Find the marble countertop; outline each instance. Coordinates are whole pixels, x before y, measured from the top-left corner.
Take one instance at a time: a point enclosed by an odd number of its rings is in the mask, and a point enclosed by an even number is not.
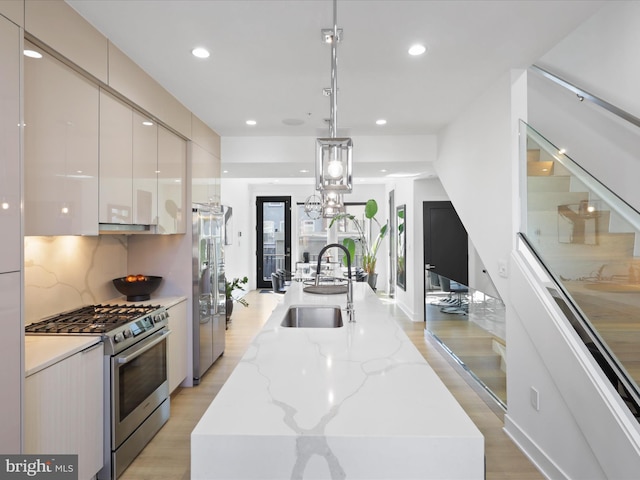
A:
[[[101,336],[48,335],[25,335],[25,376],[27,377],[94,345],[101,342]]]
[[[387,315],[380,301],[366,283],[354,283],[355,322],[336,329],[302,329],[281,327],[280,323],[289,305],[312,304],[345,306],[346,295],[315,295],[302,292],[303,284],[294,282],[193,431],[191,437],[191,473],[193,479],[300,478],[384,478],[459,479],[484,478],[484,438],[397,323]]]

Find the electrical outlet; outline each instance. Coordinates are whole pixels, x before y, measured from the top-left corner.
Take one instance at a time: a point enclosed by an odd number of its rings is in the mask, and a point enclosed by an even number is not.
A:
[[[505,260],[498,260],[498,273],[500,277],[507,278],[508,276],[508,270],[507,261]]]
[[[539,411],[539,392],[533,387],[531,387],[530,392],[530,402],[533,408],[537,411]]]

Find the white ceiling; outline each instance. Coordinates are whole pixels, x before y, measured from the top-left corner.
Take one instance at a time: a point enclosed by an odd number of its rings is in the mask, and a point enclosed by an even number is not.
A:
[[[321,29],[333,27],[333,0],[66,0],[69,4],[221,136],[328,136],[329,99],[321,91],[331,85],[331,47],[321,42]],[[526,68],[599,8],[604,1],[512,1],[358,0],[337,0],[338,27],[344,29],[343,40],[338,47],[338,135],[353,136],[434,134],[450,122],[497,78],[512,68]],[[429,51],[418,58],[406,54],[412,43],[423,43]],[[204,61],[189,54],[195,46],[205,46],[212,54]],[[273,176],[273,170],[262,165],[260,170],[252,170],[252,176]],[[388,120],[384,127],[374,124],[379,117]],[[252,128],[244,124],[248,118],[258,121]],[[287,125],[292,120],[301,125]]]

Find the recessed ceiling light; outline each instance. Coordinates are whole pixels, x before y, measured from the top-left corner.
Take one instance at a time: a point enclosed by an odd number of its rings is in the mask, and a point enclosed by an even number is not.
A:
[[[408,53],[413,56],[421,55],[422,54],[426,52],[426,47],[423,45],[419,44],[415,44],[409,48]]]
[[[306,169],[302,169],[301,168],[300,173],[307,173],[310,171]]]
[[[248,125],[253,126],[257,124],[258,123],[254,120],[247,120],[246,123]]]
[[[380,172],[385,173],[387,172],[387,169],[381,169]]]
[[[196,47],[198,48],[195,48],[191,51],[192,55],[193,55],[198,58],[207,58],[210,56],[210,52],[206,49],[201,47]]]
[[[153,122],[149,121],[144,121],[143,120],[142,125],[147,126],[153,126]]]
[[[36,59],[42,58],[42,54],[36,51],[27,49],[23,52],[25,56],[32,58],[38,58]]]
[[[379,119],[374,122],[378,125],[384,125],[388,122],[384,119]]]
[[[223,170],[223,173],[229,173],[229,171],[227,170]]]

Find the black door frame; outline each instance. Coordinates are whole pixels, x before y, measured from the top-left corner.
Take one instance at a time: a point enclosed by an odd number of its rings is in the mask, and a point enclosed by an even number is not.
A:
[[[264,203],[284,203],[284,219],[285,223],[284,242],[284,259],[285,263],[284,268],[287,272],[291,271],[291,196],[258,196],[256,199],[256,243],[257,247],[256,252],[256,284],[257,288],[272,288],[272,283],[270,279],[265,280],[263,271],[264,261],[263,223],[264,219]]]

